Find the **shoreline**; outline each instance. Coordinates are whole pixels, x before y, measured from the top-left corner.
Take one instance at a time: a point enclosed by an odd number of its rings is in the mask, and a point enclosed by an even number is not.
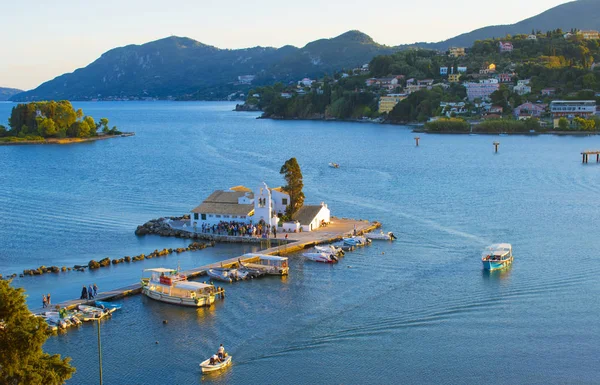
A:
[[[62,145],[92,142],[114,138],[123,137],[135,136],[135,132],[124,132],[119,135],[105,135],[87,138],[49,138],[42,141],[22,140],[24,141],[5,142],[0,140],[0,146],[25,145]]]
[[[256,119],[266,119],[286,121],[312,121],[337,122],[360,123],[366,123],[390,125],[412,128],[412,133],[438,134],[459,135],[482,135],[509,136],[513,135],[526,136],[549,135],[566,136],[591,136],[600,135],[600,131],[554,131],[554,130],[531,132],[514,132],[510,133],[488,132],[476,132],[454,131],[437,132],[428,130],[424,128],[424,123],[413,122],[403,123],[399,123],[388,121],[377,121],[357,119],[318,118],[294,118],[272,117],[266,117],[260,116]],[[238,111],[242,113],[246,111]]]

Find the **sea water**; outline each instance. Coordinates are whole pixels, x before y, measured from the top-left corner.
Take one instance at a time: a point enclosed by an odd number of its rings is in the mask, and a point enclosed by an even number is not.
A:
[[[74,145],[0,146],[0,274],[7,275],[43,265],[71,266],[106,257],[115,258],[186,245],[189,241],[153,236],[135,237],[135,228],[149,219],[187,213],[215,190],[242,184],[252,188],[262,181],[273,187],[284,184],[279,168],[289,158],[296,157],[302,169],[307,203],[327,202],[334,216],[382,221],[385,231],[393,231],[399,238],[394,243],[375,241],[373,245],[350,253],[336,265],[317,264],[291,255],[289,278],[272,277],[226,285],[227,297],[208,309],[179,308],[137,296],[122,299],[123,308],[101,324],[103,372],[105,384],[221,383],[302,384],[327,383],[362,384],[598,383],[600,367],[596,358],[600,341],[597,298],[600,293],[597,226],[599,220],[600,164],[581,165],[581,150],[600,149],[599,137],[422,135],[418,148],[408,127],[358,123],[260,120],[257,113],[235,113],[232,103],[192,102],[102,102],[73,104],[95,118],[106,117],[122,131],[136,131],[136,136]],[[30,307],[40,307],[42,293],[52,293],[53,303],[78,297],[82,286],[97,283],[101,291],[137,282],[143,268],[159,266],[188,268],[236,256],[249,249],[240,245],[219,245],[213,248],[87,272],[71,272],[16,279],[13,284],[25,288]],[[68,384],[98,383],[97,329],[89,323],[49,339],[44,349],[70,358],[77,371]],[[508,270],[490,273],[481,270],[480,251],[495,241],[513,244],[515,261]],[[221,342],[233,357],[233,366],[218,376],[202,376],[197,364],[215,352]],[[7,120],[12,104],[0,104],[0,123]],[[494,154],[492,141],[500,141],[499,152]],[[339,169],[328,168],[329,161],[341,164]]]

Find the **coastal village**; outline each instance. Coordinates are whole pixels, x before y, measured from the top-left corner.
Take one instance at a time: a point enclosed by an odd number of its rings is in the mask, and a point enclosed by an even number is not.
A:
[[[403,118],[396,119],[397,106],[419,91],[435,91],[442,96],[435,106],[430,106],[431,113],[419,114],[417,122],[421,123],[454,118],[462,119],[474,125],[491,120],[531,121],[528,131],[563,130],[595,130],[600,114],[596,99],[600,97],[594,76],[585,77],[588,87],[570,92],[560,85],[547,88],[538,75],[523,69],[522,53],[514,57],[515,44],[534,52],[536,46],[547,40],[562,40],[566,44],[579,44],[597,47],[600,40],[600,32],[593,30],[574,30],[565,33],[557,30],[544,33],[538,31],[528,35],[520,35],[504,39],[486,40],[471,48],[463,47],[450,47],[446,52],[436,51],[434,57],[426,59],[431,63],[440,63],[433,77],[428,78],[410,77],[402,73],[392,73],[382,77],[371,76],[378,71],[372,67],[377,64],[378,58],[369,63],[319,80],[306,78],[280,88],[278,97],[288,100],[312,94],[321,96],[336,83],[341,83],[350,79],[359,79],[363,83],[352,82],[355,88],[352,92],[363,95],[372,94],[376,100],[376,111],[371,108],[362,114],[352,114],[352,120],[395,123],[410,123]],[[257,88],[247,97],[245,105],[258,106],[268,116],[278,117],[278,113],[269,111],[278,107],[276,102],[261,103],[261,89]],[[582,70],[594,75],[600,67],[594,60],[595,56],[582,57]],[[314,117],[293,115],[289,117],[333,119],[335,114],[326,109],[325,114],[313,113]],[[540,61],[569,60],[575,59],[544,56]],[[248,75],[239,77],[249,85],[254,78]],[[480,66],[472,67],[467,64],[479,61]],[[487,54],[481,55],[481,45],[485,47]],[[420,108],[412,103],[405,108]],[[455,95],[452,97],[443,97],[447,94]]]

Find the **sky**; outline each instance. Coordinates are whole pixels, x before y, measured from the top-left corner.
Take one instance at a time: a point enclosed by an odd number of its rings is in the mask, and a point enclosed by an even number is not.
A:
[[[27,90],[64,73],[86,66],[110,49],[131,44],[141,44],[173,35],[187,37],[221,48],[246,48],[260,45],[278,47],[289,44],[301,47],[315,39],[335,37],[349,30],[359,30],[369,35],[378,43],[390,45],[428,41],[439,41],[488,25],[511,24],[540,13],[568,0],[506,0],[487,7],[479,0],[460,0],[455,2],[444,0],[380,0],[376,1],[320,0],[285,1],[279,0],[230,1],[198,0],[103,0],[99,1],[79,0],[39,1],[1,0],[0,6],[0,86]]]

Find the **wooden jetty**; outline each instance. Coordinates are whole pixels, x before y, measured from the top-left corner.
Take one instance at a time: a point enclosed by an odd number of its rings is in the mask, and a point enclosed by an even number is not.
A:
[[[266,249],[262,250],[259,254],[276,255],[280,256],[296,252],[322,244],[336,242],[354,233],[361,235],[381,227],[380,222],[371,222],[364,220],[354,220],[343,218],[333,218],[332,222],[326,226],[310,232],[287,233],[289,238],[286,243],[285,238],[285,233],[278,233],[280,238],[263,239]],[[141,293],[141,283],[135,283],[130,285],[104,292],[100,292],[94,299],[74,299],[51,305],[51,309],[57,307],[69,309],[73,309],[80,305],[93,305],[96,300],[103,301],[109,301]],[[237,256],[225,260],[181,272],[188,278],[193,278],[205,275],[209,269],[223,267],[236,267],[240,261],[250,263],[258,261],[259,257],[249,257]],[[48,308],[39,308],[30,310],[35,314],[51,310]],[[239,237],[241,242],[243,237]],[[219,294],[224,296],[224,292]]]
[[[596,163],[600,163],[600,151],[596,150],[594,151],[585,151],[581,152],[582,158],[582,162],[583,164],[587,164],[588,162],[589,155],[596,155]]]

